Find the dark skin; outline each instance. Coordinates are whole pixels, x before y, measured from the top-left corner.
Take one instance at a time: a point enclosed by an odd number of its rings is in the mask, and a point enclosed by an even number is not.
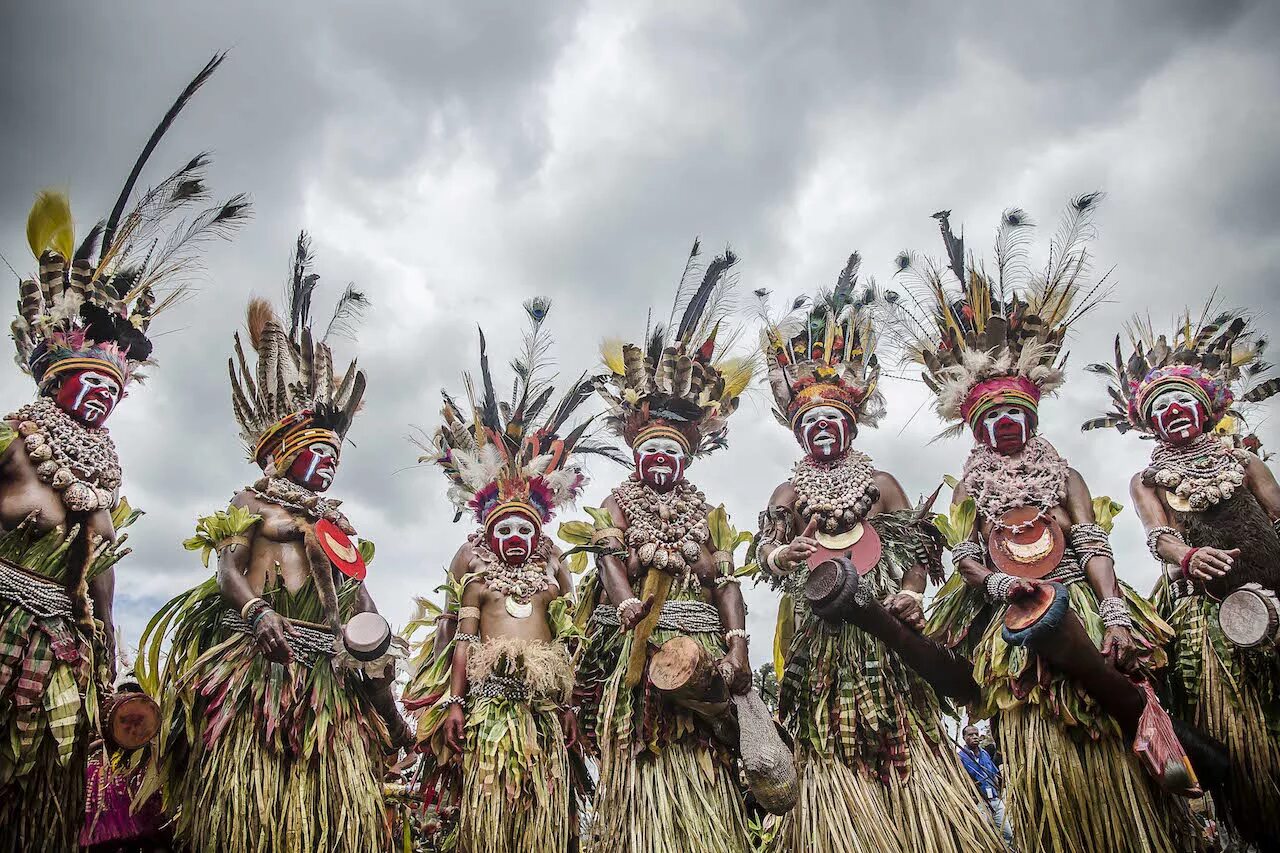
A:
[[[705,542],[698,557],[690,568],[702,588],[707,600],[716,607],[724,632],[745,628],[745,606],[738,584],[715,585],[721,572]],[[601,582],[610,603],[617,606],[634,597],[633,585],[645,577],[647,569],[641,566],[637,553],[616,537],[610,537],[600,543],[613,550],[628,550],[626,561],[611,555],[601,557]],[[733,694],[744,694],[751,688],[751,673],[746,638],[735,636],[728,640],[728,652],[718,665]],[[651,595],[643,603],[620,609],[619,617],[623,630],[630,631],[651,611],[654,602]],[[610,513],[615,527],[625,532],[627,528],[626,517],[618,504],[611,495],[602,506]]]
[[[965,727],[962,734],[965,746],[972,754],[977,755],[981,747],[981,737],[978,729],[974,726],[970,725]],[[993,781],[998,790],[1003,789],[1004,784],[1002,773],[998,773]]]
[[[263,517],[246,535],[249,545],[229,544],[218,553],[217,581],[223,598],[231,608],[240,611],[248,601],[259,596],[276,579],[290,591],[298,591],[311,577],[311,567],[306,554],[302,525],[305,519],[280,505],[262,500],[247,489],[236,495],[231,503]],[[273,663],[284,665],[293,659],[285,635],[297,633],[285,619],[273,610],[266,610],[258,620],[254,630],[254,640],[260,652]],[[400,716],[390,688],[393,674],[371,683],[366,697],[383,718],[393,724],[392,741],[397,747],[411,745],[414,735]],[[362,584],[356,589],[354,612],[378,612],[366,587]],[[329,568],[334,572],[335,586],[341,579],[336,569]]]
[[[30,459],[23,441],[15,439],[0,457],[0,529],[7,531],[14,529],[29,517],[35,515],[34,528],[37,535],[42,535],[56,527],[67,523],[69,515],[58,492],[38,478],[34,462]],[[94,617],[103,623],[104,663],[113,682],[116,674],[116,656],[113,605],[115,581],[114,567],[100,574],[88,583],[88,593],[94,608]],[[99,509],[88,515],[82,537],[86,532],[90,543],[105,541],[115,542],[116,534],[109,510]],[[10,426],[16,429],[17,423],[9,422]]]
[[[1145,484],[1140,472],[1130,480],[1130,494],[1136,511],[1146,530],[1161,526],[1167,526],[1182,530],[1168,504],[1166,490]],[[1267,465],[1259,457],[1251,456],[1246,466],[1245,485],[1271,519],[1280,518],[1280,485]],[[1226,550],[1203,546],[1194,552],[1188,563],[1187,574],[1191,580],[1202,582],[1224,576],[1232,569],[1234,561],[1240,554],[1239,548]],[[1181,563],[1192,548],[1177,538],[1166,533],[1157,538],[1156,549],[1176,580],[1182,576]]]

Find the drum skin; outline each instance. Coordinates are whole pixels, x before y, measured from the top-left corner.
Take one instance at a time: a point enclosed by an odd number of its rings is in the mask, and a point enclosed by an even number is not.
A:
[[[1266,645],[1274,646],[1280,638],[1280,608],[1275,593],[1256,584],[1247,584],[1224,598],[1219,607],[1219,624],[1223,633],[1232,643],[1243,648],[1251,649]]]
[[[108,742],[121,749],[128,750],[137,749],[151,741],[160,729],[160,711],[156,702],[147,694],[139,692],[115,693],[107,702],[103,718],[103,735]]]
[[[359,660],[375,660],[386,652],[391,643],[392,633],[388,622],[379,613],[365,612],[354,615],[343,628],[343,643],[352,656]]]

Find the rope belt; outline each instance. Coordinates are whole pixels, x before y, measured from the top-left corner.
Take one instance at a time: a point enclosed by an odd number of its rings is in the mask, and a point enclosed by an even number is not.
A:
[[[720,633],[722,629],[718,612],[715,607],[704,602],[689,600],[665,602],[656,626],[658,629],[676,631],[684,633]],[[590,621],[599,625],[610,627],[620,627],[616,606],[608,605],[596,606]]]
[[[308,668],[313,667],[318,657],[335,655],[335,635],[328,631],[309,627],[294,620],[285,619],[296,633],[285,633],[286,642],[295,659]],[[230,630],[253,637],[252,626],[233,610],[228,609],[222,614],[222,626]]]
[[[529,691],[525,683],[519,679],[497,675],[490,675],[469,691],[472,695],[490,699],[503,698],[513,701],[523,702],[529,700]]]
[[[72,599],[63,587],[4,559],[0,559],[0,598],[16,604],[36,616],[43,618],[61,617],[70,619],[74,617]]]

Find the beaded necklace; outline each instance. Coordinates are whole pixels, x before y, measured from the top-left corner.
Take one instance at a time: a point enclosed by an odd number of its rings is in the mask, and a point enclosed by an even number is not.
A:
[[[856,450],[849,450],[844,457],[831,463],[817,462],[807,456],[795,464],[791,481],[796,492],[795,511],[807,522],[816,514],[822,532],[836,533],[849,528],[866,517],[872,506],[880,497],[880,491],[874,480],[874,470],[869,456]]]
[[[114,503],[114,492],[120,486],[122,475],[115,446],[106,428],[89,428],[70,416],[48,398],[42,396],[10,415],[8,420],[17,422],[17,431],[22,438],[28,455],[36,467],[36,477],[60,493],[61,502],[70,512],[90,512],[101,509],[110,510]]]
[[[707,518],[710,508],[703,493],[687,481],[681,481],[666,493],[657,492],[641,481],[634,474],[611,492],[627,520],[626,541],[628,546],[636,551],[641,567],[658,569],[677,575],[686,570],[697,559],[710,536]]]

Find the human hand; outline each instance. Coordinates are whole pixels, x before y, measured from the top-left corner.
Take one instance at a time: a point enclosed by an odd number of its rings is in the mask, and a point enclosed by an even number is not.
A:
[[[650,594],[642,601],[633,598],[623,603],[618,610],[619,620],[623,631],[630,631],[651,612],[655,599],[654,594]]]
[[[1111,660],[1120,671],[1130,674],[1137,670],[1139,658],[1139,649],[1130,629],[1122,626],[1112,626],[1106,628],[1101,649],[1102,654]]]
[[[287,635],[293,635],[297,633],[286,620],[273,610],[267,609],[256,618],[253,627],[255,642],[262,653],[273,662],[281,664],[289,663],[292,659],[292,654],[287,641]]]
[[[444,738],[446,746],[454,753],[459,756],[463,755],[465,740],[466,716],[461,704],[455,703],[450,705],[444,725]]]
[[[925,619],[922,604],[915,596],[906,592],[900,592],[889,597],[885,602],[886,609],[907,626],[916,631],[922,631],[925,626]]]
[[[775,550],[773,562],[777,569],[785,573],[789,573],[795,570],[819,549],[820,545],[814,537],[817,527],[818,521],[817,517],[813,515],[804,530],[787,545],[780,546]]]
[[[1202,547],[1195,550],[1191,555],[1186,567],[1187,573],[1190,578],[1200,581],[1209,581],[1223,576],[1233,568],[1234,560],[1240,556],[1240,549],[1223,550],[1210,547]]]
[[[717,669],[725,680],[732,694],[737,695],[745,694],[752,687],[752,674],[746,650],[745,643],[736,643],[717,664]]]
[[[565,708],[562,713],[560,722],[564,736],[565,746],[566,750],[572,749],[580,740],[580,728],[576,714],[572,708]]]

